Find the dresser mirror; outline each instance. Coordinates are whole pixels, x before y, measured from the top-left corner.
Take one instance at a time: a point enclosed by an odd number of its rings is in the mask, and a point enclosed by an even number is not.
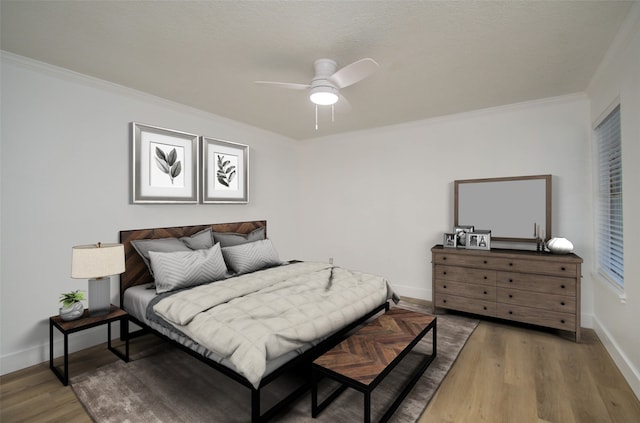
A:
[[[527,176],[459,180],[454,181],[454,226],[472,225],[477,229],[486,229],[491,230],[491,239],[496,241],[519,242],[536,242],[536,236],[547,240],[551,238],[552,184],[552,175]]]

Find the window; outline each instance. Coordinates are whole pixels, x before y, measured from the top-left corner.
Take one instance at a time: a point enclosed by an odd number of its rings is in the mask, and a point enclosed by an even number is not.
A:
[[[622,163],[620,119],[620,105],[618,105],[596,127],[594,132],[595,138],[597,175],[596,212],[596,243],[597,269],[600,274],[619,288],[624,288],[623,231],[623,220]]]

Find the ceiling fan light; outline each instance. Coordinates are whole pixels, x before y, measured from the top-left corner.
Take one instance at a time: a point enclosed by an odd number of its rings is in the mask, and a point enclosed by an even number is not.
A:
[[[312,89],[310,95],[310,99],[314,104],[321,105],[331,105],[335,104],[338,100],[337,90],[331,87],[317,87]]]

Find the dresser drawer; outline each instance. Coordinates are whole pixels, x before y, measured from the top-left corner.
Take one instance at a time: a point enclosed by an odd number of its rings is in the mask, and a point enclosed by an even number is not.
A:
[[[478,256],[454,254],[438,254],[433,257],[434,264],[439,264],[456,266],[460,266],[482,268],[495,268],[500,258],[496,258],[488,256]]]
[[[572,262],[568,262],[553,260],[546,260],[521,258],[516,256],[512,257],[484,255],[466,255],[458,253],[441,253],[433,255],[433,260],[434,264],[438,264],[491,269],[540,274],[570,277],[574,277],[578,276],[578,264]],[[542,258],[545,256],[538,256]]]
[[[500,258],[492,267],[498,270],[502,270],[527,273],[559,276],[571,278],[575,278],[577,275],[577,264],[551,261],[530,260],[514,258],[515,259]]]
[[[575,297],[577,292],[576,279],[551,276],[510,272],[502,272],[498,271],[496,275],[497,286],[506,288],[510,288],[540,292]]]
[[[472,299],[444,294],[438,294],[436,297],[436,302],[435,306],[438,307],[450,309],[488,316],[495,317],[496,313],[496,305],[495,301],[485,301],[476,299]]]
[[[548,310],[569,313],[576,313],[576,298],[559,295],[505,288],[497,288],[497,301],[501,303],[517,305],[538,309],[541,313]]]
[[[486,285],[495,286],[496,282],[496,271],[485,269],[479,269],[440,265],[435,265],[435,276],[436,280],[445,280],[463,282]]]
[[[564,330],[576,332],[576,319],[575,314],[563,313],[551,311],[545,311],[533,308],[507,304],[497,303],[496,317],[526,323],[549,327]]]
[[[436,291],[438,295],[452,295],[491,301],[496,301],[496,287],[487,285],[465,283],[443,280],[436,280]]]

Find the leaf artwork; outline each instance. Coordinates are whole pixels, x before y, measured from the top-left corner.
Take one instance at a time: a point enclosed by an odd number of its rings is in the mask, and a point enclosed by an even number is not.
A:
[[[167,174],[170,178],[172,185],[174,182],[174,178],[181,174],[182,167],[180,161],[176,161],[177,157],[177,153],[174,147],[167,155],[158,147],[156,147],[156,155],[155,159],[158,167],[162,172]]]
[[[225,160],[225,156],[221,155],[217,155],[217,178],[218,182],[228,188],[236,175],[236,166],[231,165],[231,160]]]

